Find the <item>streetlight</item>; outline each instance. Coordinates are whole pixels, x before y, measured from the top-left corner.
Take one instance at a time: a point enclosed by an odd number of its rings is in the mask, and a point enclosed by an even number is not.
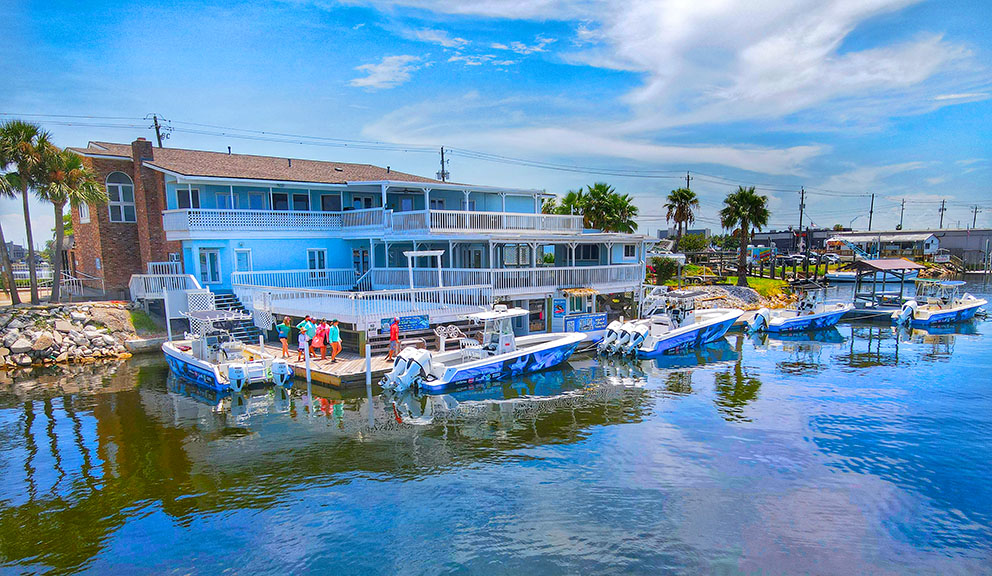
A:
[[[849,228],[853,230],[853,223],[859,218],[863,217],[865,215],[861,214],[860,214],[851,219],[849,224]]]

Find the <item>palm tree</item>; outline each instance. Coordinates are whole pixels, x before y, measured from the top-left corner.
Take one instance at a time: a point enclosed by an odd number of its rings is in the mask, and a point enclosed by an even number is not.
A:
[[[721,226],[725,229],[737,229],[737,233],[740,243],[738,255],[737,278],[737,286],[748,286],[746,275],[746,256],[749,242],[754,229],[760,229],[768,223],[770,213],[767,207],[767,197],[757,194],[754,187],[746,188],[739,186],[738,190],[728,195],[724,200],[724,206],[720,211]]]
[[[58,302],[60,297],[60,284],[62,273],[62,259],[61,254],[65,231],[64,208],[67,203],[71,205],[106,203],[107,197],[93,172],[84,164],[80,156],[69,150],[61,150],[48,143],[43,150],[41,163],[38,172],[38,184],[35,189],[39,197],[53,204],[55,212],[55,242],[53,258],[53,281],[50,302]]]
[[[579,190],[569,190],[561,200],[557,207],[557,213],[565,215],[584,215],[587,200],[581,187]]]
[[[676,225],[676,243],[679,242],[686,229],[688,224],[694,222],[694,216],[693,209],[698,209],[700,205],[699,201],[695,193],[687,188],[679,188],[670,192],[667,197],[667,201],[664,206],[667,210],[666,221],[674,221]]]
[[[20,300],[14,276],[5,238],[3,234],[2,225],[0,225],[0,263],[2,265],[12,304],[20,304]],[[12,183],[7,174],[0,175],[0,197],[14,198],[16,188]],[[2,148],[0,148],[0,171],[10,163],[3,154]]]
[[[541,214],[558,214],[558,205],[557,196],[552,198],[547,198],[542,201],[541,208]]]
[[[19,120],[11,120],[0,125],[0,147],[3,151],[0,156],[16,167],[17,178],[22,198],[28,256],[31,299],[33,304],[39,303],[35,254],[28,198],[28,190],[34,183],[37,169],[40,162],[41,150],[48,144],[49,134],[34,124]]]
[[[601,230],[605,232],[633,232],[637,226],[634,220],[638,213],[638,208],[634,205],[631,197],[625,194],[621,195],[616,192],[614,188],[606,183],[599,182],[587,187],[585,194],[585,202],[584,223],[587,227]]]

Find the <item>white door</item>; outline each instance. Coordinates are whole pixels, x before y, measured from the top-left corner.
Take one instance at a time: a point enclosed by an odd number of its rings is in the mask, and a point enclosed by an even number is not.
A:
[[[200,277],[201,283],[206,284],[217,284],[221,282],[220,271],[220,265],[219,250],[215,249],[199,249]]]
[[[251,249],[235,249],[235,272],[250,272],[252,269],[252,264]]]

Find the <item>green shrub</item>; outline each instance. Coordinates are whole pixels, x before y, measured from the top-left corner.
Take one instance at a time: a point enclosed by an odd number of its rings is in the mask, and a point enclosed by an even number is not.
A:
[[[143,334],[160,332],[160,329],[156,322],[148,314],[141,310],[134,309],[130,311],[132,323],[136,331]]]
[[[678,262],[672,258],[662,257],[654,257],[651,261],[655,271],[655,281],[656,285],[663,285],[677,274],[678,268]]]

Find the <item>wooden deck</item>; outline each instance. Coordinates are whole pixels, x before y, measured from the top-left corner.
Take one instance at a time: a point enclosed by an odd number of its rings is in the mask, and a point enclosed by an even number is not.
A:
[[[337,358],[337,362],[332,363],[330,359],[330,351],[328,350],[327,359],[322,360],[317,357],[311,357],[311,377],[313,382],[339,388],[353,388],[365,386],[365,357],[352,352],[342,351]],[[392,362],[386,362],[384,354],[375,354],[372,358],[372,381],[375,385],[383,375],[392,368]],[[305,361],[297,362],[297,349],[291,345],[289,361],[293,368],[296,379],[305,382],[306,374]],[[265,347],[268,354],[272,354],[276,358],[281,358],[281,347],[267,343]],[[248,345],[245,349],[252,350],[257,350],[257,345],[253,346]]]

